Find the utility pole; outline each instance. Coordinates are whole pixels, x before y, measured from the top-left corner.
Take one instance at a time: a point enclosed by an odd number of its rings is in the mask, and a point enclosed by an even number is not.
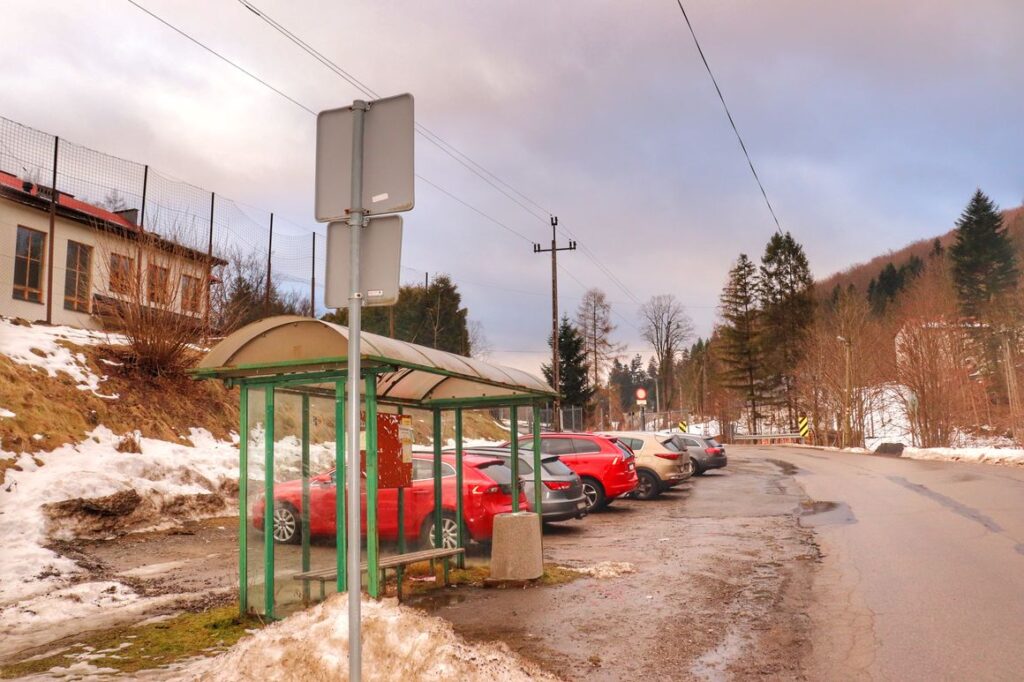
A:
[[[540,244],[534,242],[533,249],[534,253],[551,253],[552,275],[552,383],[555,390],[553,424],[555,431],[561,431],[562,427],[560,408],[560,396],[559,392],[560,380],[558,337],[558,307],[557,284],[557,252],[576,250],[576,241],[570,241],[567,247],[557,247],[557,237],[556,232],[559,219],[555,216],[551,216],[550,221],[552,229],[552,236],[550,248],[541,248]]]
[[[845,393],[843,402],[844,406],[843,411],[842,440],[841,447],[849,447],[852,436],[851,431],[852,390],[851,369],[851,359],[852,343],[846,338],[842,336],[837,336],[837,340],[844,344],[845,356]]]

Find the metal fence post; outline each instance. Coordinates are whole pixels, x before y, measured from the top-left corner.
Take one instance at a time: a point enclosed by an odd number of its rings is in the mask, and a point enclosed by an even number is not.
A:
[[[57,191],[57,176],[59,137],[55,136],[54,141],[52,180],[49,222],[48,254],[46,306],[46,324],[52,324],[52,299],[54,264],[55,220],[56,205],[58,196]]]

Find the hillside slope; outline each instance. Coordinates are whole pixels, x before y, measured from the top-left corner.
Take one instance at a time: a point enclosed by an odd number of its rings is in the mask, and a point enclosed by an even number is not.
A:
[[[883,267],[890,261],[898,268],[915,256],[924,260],[932,250],[935,237],[914,242],[900,249],[877,256],[869,261],[854,265],[841,272],[832,275],[816,283],[819,295],[827,297],[838,283],[841,289],[846,289],[851,283],[858,291],[866,292],[870,281],[878,276]],[[1004,224],[1015,245],[1020,261],[1024,263],[1024,206],[1002,211]],[[944,248],[948,249],[954,241],[954,230],[952,229],[937,236]]]

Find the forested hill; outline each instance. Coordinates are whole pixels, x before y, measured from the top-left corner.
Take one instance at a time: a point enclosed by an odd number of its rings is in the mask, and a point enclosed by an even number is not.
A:
[[[880,255],[865,263],[857,264],[817,282],[816,287],[819,296],[826,297],[830,296],[837,285],[844,290],[851,284],[859,291],[867,293],[872,280],[877,281],[890,263],[898,273],[901,267],[912,267],[912,260],[916,258],[925,261],[935,248],[935,240],[938,239],[942,249],[948,249],[954,239],[954,231],[952,229],[938,237],[917,241],[897,250]],[[1024,262],[1024,206],[1002,211],[1004,224],[1016,248],[1019,262]]]

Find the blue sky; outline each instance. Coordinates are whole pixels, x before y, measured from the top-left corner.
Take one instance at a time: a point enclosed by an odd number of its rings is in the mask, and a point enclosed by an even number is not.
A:
[[[619,288],[582,251],[563,257],[562,309],[573,311],[585,285],[601,287],[614,302],[619,340],[642,351],[635,300],[670,292],[686,305],[700,334],[710,332],[724,275],[741,250],[757,258],[774,228],[673,0],[633,2],[296,2],[251,1],[380,93],[413,92],[420,121],[558,217],[626,287]],[[948,229],[976,186],[1006,208],[1024,198],[1024,40],[1024,3],[1014,0],[954,1],[689,0],[687,8],[784,227],[802,241],[818,276]],[[290,218],[297,233],[312,228],[314,117],[225,65],[122,0],[9,3],[1,29],[0,115],[112,154],[144,162],[192,183]],[[543,357],[550,316],[549,261],[532,253],[530,240],[548,241],[550,228],[420,138],[416,171],[525,236],[513,235],[423,183],[417,185],[417,208],[407,215],[403,259],[409,281],[422,281],[424,271],[450,273],[463,290],[472,317],[482,323],[497,360],[534,370]],[[286,41],[235,0],[203,2],[138,1],[316,111],[350,103],[356,90]]]

